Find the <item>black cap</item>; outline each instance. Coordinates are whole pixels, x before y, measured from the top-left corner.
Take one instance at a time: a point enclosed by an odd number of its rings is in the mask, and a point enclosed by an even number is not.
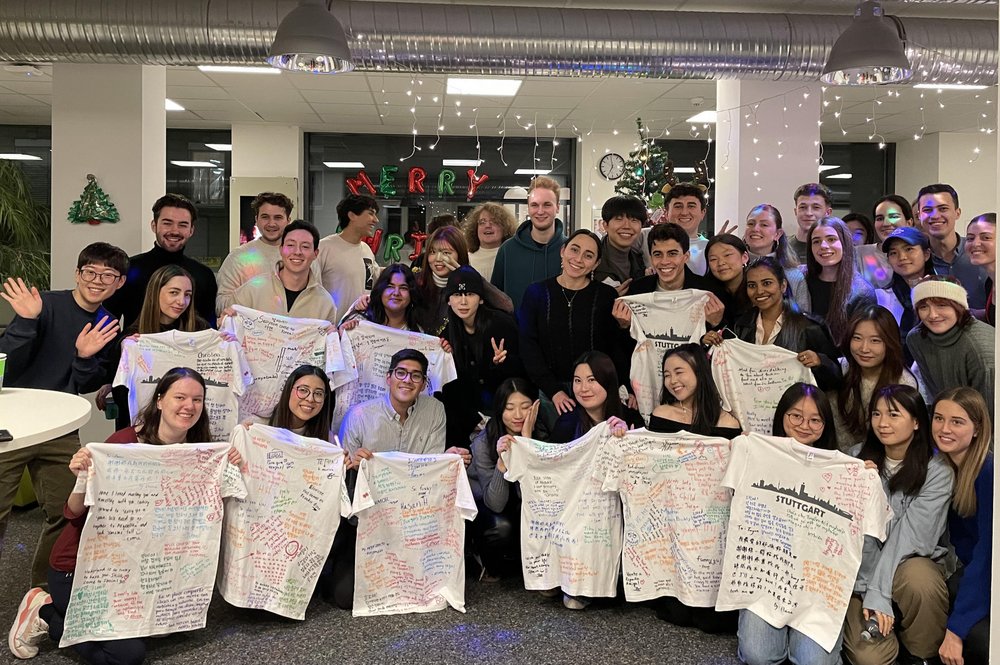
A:
[[[482,277],[475,269],[468,265],[461,266],[450,273],[445,290],[446,298],[456,294],[475,294],[481,297],[484,295],[484,286]]]

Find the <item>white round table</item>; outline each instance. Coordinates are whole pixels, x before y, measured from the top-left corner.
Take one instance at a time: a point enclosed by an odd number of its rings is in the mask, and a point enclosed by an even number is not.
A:
[[[13,441],[0,444],[0,454],[51,440],[76,430],[88,422],[91,416],[91,405],[89,401],[77,395],[56,391],[5,387],[0,392],[0,429],[7,429],[13,437]]]

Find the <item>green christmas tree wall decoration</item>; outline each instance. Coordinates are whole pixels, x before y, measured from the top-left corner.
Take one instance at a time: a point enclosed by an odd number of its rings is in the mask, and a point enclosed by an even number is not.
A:
[[[93,225],[97,225],[103,222],[117,223],[121,218],[115,205],[110,201],[108,196],[97,183],[96,178],[92,173],[87,175],[88,182],[83,191],[80,198],[71,205],[68,216],[69,220],[73,223],[87,223]]]
[[[630,152],[625,164],[624,174],[617,182],[615,189],[617,194],[637,196],[651,208],[655,209],[663,206],[662,186],[665,182],[665,168],[668,157],[667,152],[658,147],[653,139],[648,138],[648,131],[644,126],[640,118],[636,119],[639,140],[638,147]]]

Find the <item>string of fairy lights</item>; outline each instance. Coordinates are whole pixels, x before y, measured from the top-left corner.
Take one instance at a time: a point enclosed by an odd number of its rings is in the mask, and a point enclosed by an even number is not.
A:
[[[403,164],[424,150],[435,150],[449,127],[464,122],[475,137],[476,171],[484,164],[482,140],[494,134],[499,140],[498,159],[505,167],[510,166],[504,154],[505,142],[512,128],[533,140],[531,176],[556,169],[559,138],[574,138],[579,149],[589,148],[592,162],[595,166],[599,157],[622,147],[618,136],[634,123],[636,116],[656,111],[646,107],[601,126],[594,120],[586,130],[559,117],[545,117],[546,112],[533,109],[511,109],[498,113],[491,113],[488,127],[480,124],[480,108],[458,99],[446,100],[444,93],[432,94],[425,93],[423,77],[412,76],[405,91],[412,140],[410,153],[398,159]],[[938,112],[946,108],[946,87],[925,89],[905,88],[873,88],[870,101],[858,101],[856,94],[849,97],[841,88],[820,86],[821,101],[818,127],[830,122],[836,129],[823,132],[827,139],[835,132],[846,142],[869,142],[883,150],[890,141],[885,135],[904,136],[918,142],[926,136],[928,107],[933,105]],[[649,119],[641,130],[641,141],[660,140],[686,126],[686,139],[705,142],[707,160],[713,144],[721,142],[720,168],[728,171],[733,147],[735,122],[741,121],[755,151],[751,173],[757,191],[761,191],[760,179],[767,176],[758,168],[764,151],[771,151],[780,161],[789,148],[787,135],[781,133],[770,142],[762,142],[761,114],[780,114],[781,128],[790,129],[789,116],[797,112],[816,113],[807,102],[816,89],[816,84],[804,84],[797,88],[728,108],[716,110],[716,122],[692,123],[674,116]],[[978,160],[983,151],[982,137],[993,134],[996,123],[995,106],[988,91],[983,90],[973,95],[980,105],[975,116],[977,141],[969,156],[970,163]],[[897,125],[888,131],[879,123],[915,105],[920,114],[919,123],[903,131]],[[384,120],[392,116],[393,108],[386,93],[384,71],[379,86],[379,118]],[[845,116],[863,112],[864,123],[845,124]],[[823,164],[823,141],[814,139],[818,166]],[[586,201],[592,204],[594,183],[592,174]],[[543,140],[549,143],[548,155],[538,156]],[[541,136],[540,115],[545,135]],[[639,136],[632,147],[639,147]],[[433,140],[423,144],[424,137]]]

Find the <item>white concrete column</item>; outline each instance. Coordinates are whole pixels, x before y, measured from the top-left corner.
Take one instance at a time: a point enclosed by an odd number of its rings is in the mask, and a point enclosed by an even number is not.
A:
[[[52,289],[68,288],[73,285],[77,254],[90,242],[103,241],[117,245],[131,255],[149,248],[154,240],[149,227],[151,204],[165,192],[165,68],[157,66],[80,64],[57,64],[53,67],[52,124],[52,174],[51,187],[52,215]],[[68,222],[68,211],[87,183],[87,174],[93,174],[120,213],[121,221],[116,224],[105,223],[98,226]]]
[[[757,204],[770,203],[781,211],[784,219],[794,221],[792,196],[798,185],[818,181],[818,161],[820,145],[821,90],[819,83],[742,80],[717,81],[717,108],[714,199],[716,228],[728,219],[739,224],[741,235],[748,212]]]
[[[240,178],[293,178],[297,180],[296,191],[282,191],[296,202],[292,217],[309,219],[303,195],[304,171],[304,135],[300,127],[291,125],[251,123],[234,123],[232,127],[232,176],[234,180]],[[235,247],[238,236],[238,216],[231,214],[230,243]],[[272,188],[262,183],[256,190],[265,191]]]

